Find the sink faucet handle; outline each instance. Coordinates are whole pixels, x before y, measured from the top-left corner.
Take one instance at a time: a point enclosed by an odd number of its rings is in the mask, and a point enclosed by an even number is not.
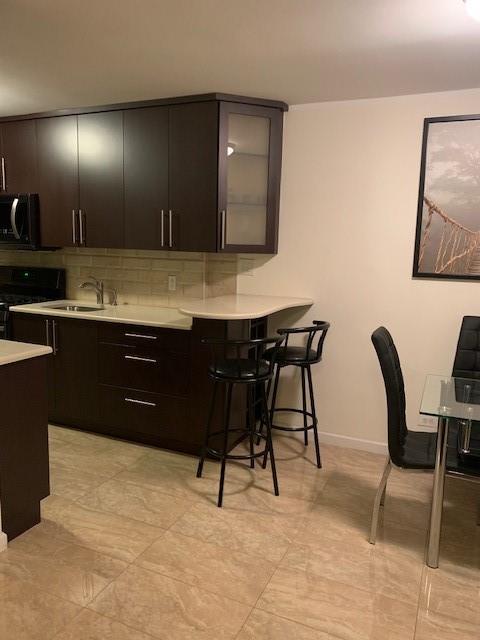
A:
[[[113,306],[117,306],[118,302],[117,301],[117,291],[114,287],[110,287],[105,289],[106,293],[107,291],[109,295],[109,304]]]

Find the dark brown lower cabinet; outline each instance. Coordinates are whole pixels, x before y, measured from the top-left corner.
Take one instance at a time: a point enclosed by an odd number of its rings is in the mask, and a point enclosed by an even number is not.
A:
[[[210,349],[200,342],[204,336],[231,337],[246,337],[251,329],[247,321],[228,322],[215,320],[195,320],[191,331],[36,315],[12,313],[12,335],[15,340],[51,345],[54,351],[49,364],[49,418],[51,422],[197,455],[201,448],[213,385],[208,375],[208,367],[211,357]],[[244,390],[239,386],[234,396],[233,422],[243,423],[245,403]],[[224,408],[220,392],[214,417],[214,428],[219,429],[222,424]]]
[[[49,495],[48,421],[46,396],[47,392],[47,364],[52,356],[43,356],[0,366],[0,383],[3,396],[6,400],[2,405],[2,419],[0,425],[0,503],[2,528],[10,541],[40,521],[40,500]]]

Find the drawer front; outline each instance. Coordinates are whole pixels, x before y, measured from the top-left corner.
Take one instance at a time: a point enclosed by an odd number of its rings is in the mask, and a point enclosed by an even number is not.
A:
[[[188,353],[190,348],[190,331],[186,331],[171,329],[162,329],[153,327],[133,325],[125,325],[106,323],[99,323],[98,334],[99,341],[114,344],[133,346],[149,349],[164,348],[180,353]]]
[[[99,381],[104,384],[130,388],[157,393],[171,395],[186,396],[188,391],[189,375],[188,359],[186,355],[169,351],[165,349],[148,349],[135,347],[101,343],[99,347]]]
[[[101,420],[104,425],[111,427],[172,439],[182,439],[182,433],[186,420],[186,400],[181,398],[142,392],[135,390],[99,385],[99,403]]]

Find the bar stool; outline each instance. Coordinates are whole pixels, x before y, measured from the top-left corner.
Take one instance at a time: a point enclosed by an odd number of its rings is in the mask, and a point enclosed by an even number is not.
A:
[[[247,340],[230,340],[219,338],[204,338],[202,342],[211,346],[213,358],[209,370],[209,376],[214,380],[214,385],[206,428],[205,439],[197,470],[197,478],[201,477],[206,456],[208,455],[221,460],[221,467],[218,500],[218,507],[222,507],[226,464],[226,460],[250,460],[250,466],[254,468],[256,458],[263,457],[266,467],[266,458],[270,454],[274,492],[278,496],[279,492],[271,434],[270,418],[264,384],[272,379],[278,349],[284,340],[284,335],[271,338],[263,338]],[[233,387],[237,384],[246,385],[247,405],[246,426],[233,429],[230,425]],[[213,432],[211,430],[219,385],[225,386],[226,398],[224,422],[221,430]],[[227,452],[248,438],[249,440],[249,454],[231,454]],[[266,435],[257,430],[255,412],[259,403],[262,423],[266,425]],[[221,448],[216,449],[209,445],[213,437],[223,436]],[[265,441],[265,448],[255,453],[254,445],[256,439]],[[265,347],[270,347],[268,362],[264,357]],[[231,443],[230,435],[238,432],[238,437]]]
[[[265,359],[269,361],[272,357],[276,363],[276,370],[273,385],[270,413],[270,420],[271,428],[288,432],[304,432],[304,446],[308,446],[308,431],[313,429],[316,454],[317,467],[321,469],[321,462],[316,413],[311,370],[311,365],[321,362],[324,343],[330,324],[324,321],[314,321],[312,326],[297,328],[283,328],[278,330],[279,335],[286,337],[284,345],[279,347],[276,352],[267,350],[264,355]],[[302,395],[302,408],[276,407],[276,403],[280,373],[281,369],[287,366],[299,367],[301,371]],[[303,427],[288,427],[274,424],[274,414],[280,412],[291,412],[301,414],[303,418]],[[291,335],[299,336],[306,335],[306,342],[304,346],[295,346],[287,344]],[[311,411],[307,411],[306,388],[306,378],[307,376]],[[272,379],[270,380],[267,393],[269,396]],[[266,455],[262,464],[266,465]],[[308,418],[312,420],[308,425]]]

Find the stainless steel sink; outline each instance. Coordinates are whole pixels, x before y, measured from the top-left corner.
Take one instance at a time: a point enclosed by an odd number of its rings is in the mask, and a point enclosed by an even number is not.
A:
[[[49,308],[74,312],[87,312],[100,311],[104,309],[104,306],[94,306],[72,305],[61,305],[57,306],[53,306]]]

